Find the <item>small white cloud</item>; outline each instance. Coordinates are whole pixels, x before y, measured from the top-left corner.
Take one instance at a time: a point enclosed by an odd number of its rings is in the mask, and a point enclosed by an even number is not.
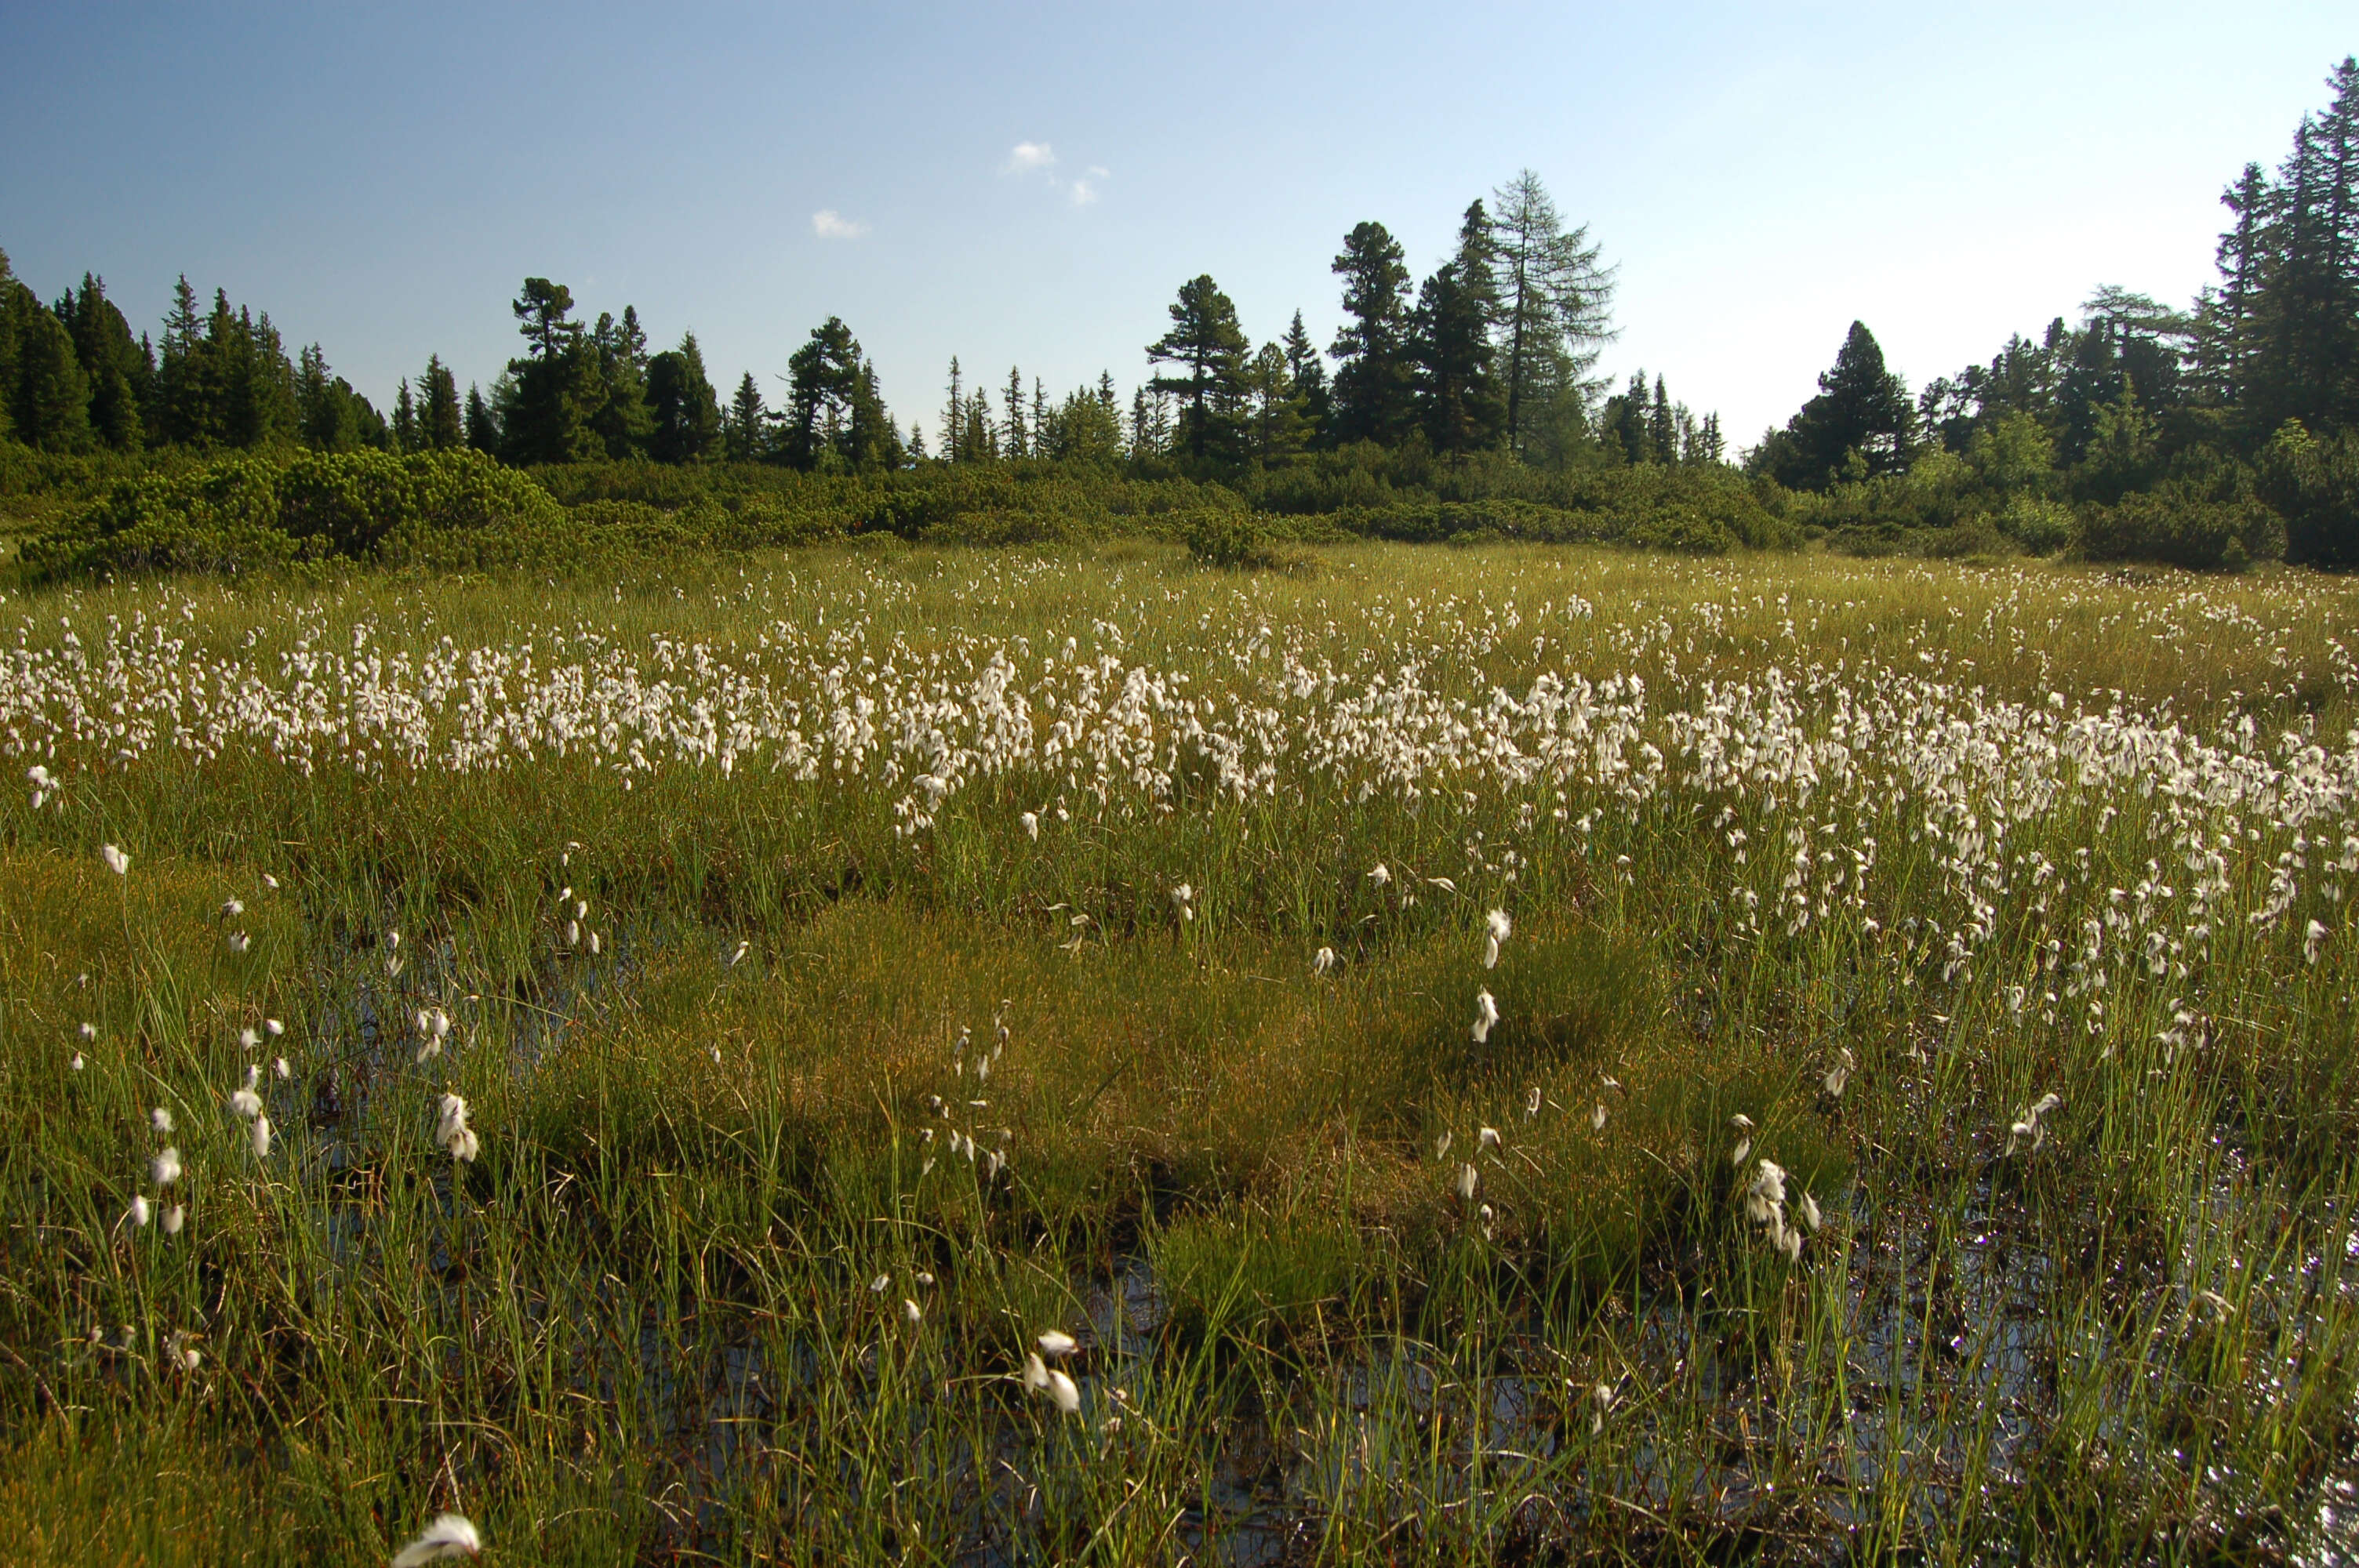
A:
[[[1090,204],[1097,200],[1098,193],[1093,178],[1082,178],[1072,180],[1065,189],[1071,204],[1078,206]]]
[[[1017,173],[1046,169],[1054,166],[1057,160],[1050,144],[1026,141],[1016,144],[1003,168],[1003,173]]]
[[[814,212],[811,220],[814,234],[822,239],[856,239],[867,233],[870,226],[864,222],[845,219],[836,210],[825,209]]]

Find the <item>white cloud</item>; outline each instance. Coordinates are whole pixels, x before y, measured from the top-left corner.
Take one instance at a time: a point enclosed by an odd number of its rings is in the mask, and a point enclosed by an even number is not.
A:
[[[1019,173],[1049,168],[1057,163],[1056,156],[1050,145],[1044,142],[1038,143],[1027,141],[1016,145],[1002,169],[1002,173]]]
[[[823,209],[813,213],[811,221],[814,233],[821,239],[856,239],[867,233],[870,226],[864,222],[845,219],[834,209]]]

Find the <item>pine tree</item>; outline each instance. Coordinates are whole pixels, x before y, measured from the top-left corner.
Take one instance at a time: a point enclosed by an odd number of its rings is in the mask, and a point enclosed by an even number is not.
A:
[[[841,467],[860,472],[899,467],[903,456],[898,433],[881,399],[873,365],[867,362],[856,340],[839,318],[830,317],[789,360],[790,402],[779,416],[781,456],[794,466],[808,470]]]
[[[1045,447],[1050,413],[1043,384],[1039,377],[1036,376],[1033,383],[1031,407],[1030,449],[1034,456],[1045,455]]]
[[[960,460],[967,462],[991,462],[998,457],[996,430],[988,394],[978,389],[963,404],[962,422],[959,438]]]
[[[1310,431],[1301,395],[1293,380],[1286,351],[1278,342],[1265,344],[1253,359],[1249,373],[1252,404],[1250,447],[1253,455],[1265,462],[1280,461],[1304,449]]]
[[[1194,460],[1233,462],[1243,455],[1248,345],[1232,302],[1208,274],[1181,285],[1177,300],[1168,308],[1173,326],[1146,351],[1151,363],[1173,363],[1184,367],[1184,375],[1154,377],[1152,384],[1158,391],[1173,393],[1186,399],[1180,422],[1180,442]]]
[[[421,380],[418,420],[418,436],[424,449],[431,450],[457,449],[467,444],[462,410],[453,374],[436,355],[431,355]]]
[[[1867,475],[1896,472],[1907,466],[1915,442],[1915,410],[1899,378],[1886,370],[1881,349],[1863,322],[1854,322],[1832,368],[1819,377],[1820,393],[1756,453],[1756,462],[1789,488],[1820,490],[1853,470]]]
[[[1351,231],[1331,270],[1345,278],[1343,306],[1352,323],[1340,330],[1329,352],[1339,361],[1332,386],[1334,432],[1339,441],[1370,440],[1396,444],[1414,424],[1415,368],[1410,356],[1410,320],[1405,292],[1409,277],[1401,248],[1381,223],[1365,221]]]
[[[512,308],[528,348],[525,357],[508,362],[508,401],[494,398],[506,449],[502,455],[517,463],[560,463],[605,455],[605,441],[588,419],[604,402],[598,372],[598,346],[589,341],[582,325],[570,319],[572,303],[570,288],[539,277],[527,277]]]
[[[1652,407],[1649,412],[1647,427],[1649,460],[1669,467],[1678,460],[1680,450],[1677,425],[1663,377],[1658,373],[1655,379]]]

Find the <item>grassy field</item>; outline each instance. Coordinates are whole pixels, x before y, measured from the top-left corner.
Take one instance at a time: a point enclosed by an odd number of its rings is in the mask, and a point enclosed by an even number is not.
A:
[[[473,1519],[491,1563],[2331,1562],[2359,1550],[2359,1162],[2352,903],[2359,894],[2359,585],[2285,573],[2229,579],[1787,557],[1700,563],[1606,551],[1346,547],[1297,575],[1219,573],[1142,544],[1038,555],[828,551],[588,581],[358,578],[326,587],[163,584],[9,596],[0,616],[0,1538],[21,1563],[381,1563],[441,1510]],[[1077,1341],[1046,1388],[1026,1361],[1050,1330]]]

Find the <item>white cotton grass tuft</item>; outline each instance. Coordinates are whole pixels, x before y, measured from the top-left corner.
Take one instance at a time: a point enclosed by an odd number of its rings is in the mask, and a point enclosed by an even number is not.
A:
[[[1591,1121],[1593,1132],[1602,1132],[1606,1124],[1608,1117],[1607,1108],[1601,1100],[1594,1105],[1592,1115]]]
[[[283,1036],[286,1025],[279,1020],[275,1018],[265,1018],[264,1022],[264,1030],[269,1036],[276,1038]]]
[[[273,1059],[272,1069],[274,1076],[282,1081],[291,1078],[291,1068],[286,1057],[279,1056]]]
[[[1847,1046],[1839,1050],[1836,1062],[1823,1076],[1821,1085],[1830,1098],[1839,1098],[1843,1096],[1850,1076],[1855,1067],[1855,1059]]]
[[[1321,946],[1314,954],[1311,966],[1314,974],[1323,976],[1332,969],[1337,960],[1335,952],[1332,947]]]
[[[184,1330],[175,1330],[169,1336],[167,1343],[167,1362],[175,1369],[185,1375],[192,1375],[201,1367],[202,1354],[188,1344],[191,1336]]]
[[[1543,1097],[1539,1086],[1534,1084],[1528,1090],[1525,1106],[1525,1116],[1527,1120],[1536,1119],[1541,1108]]]
[[[154,1184],[159,1189],[168,1187],[183,1174],[183,1162],[177,1147],[168,1146],[151,1158],[151,1174]]]
[[[1184,882],[1170,889],[1170,897],[1183,922],[1192,921],[1195,916],[1193,903],[1195,895],[1192,886]]]
[[[423,1568],[427,1564],[478,1555],[482,1549],[480,1534],[475,1526],[463,1515],[449,1512],[436,1517],[419,1538],[403,1548],[390,1562],[390,1568]]]
[[[2045,1141],[2046,1130],[2042,1119],[2062,1107],[2062,1098],[2052,1091],[2040,1096],[2010,1127],[2008,1140],[2002,1156],[2013,1154],[2020,1142],[2027,1140],[2031,1150],[2038,1150]]]
[[[1452,1141],[1452,1132],[1446,1129],[1437,1136],[1435,1142],[1435,1159],[1439,1161],[1446,1158]]]
[[[94,1022],[85,1021],[79,1025],[78,1032],[80,1038],[88,1043],[95,1042],[98,1037],[98,1029]]]
[[[1080,1406],[1079,1391],[1071,1378],[1060,1369],[1049,1368],[1038,1352],[1027,1353],[1023,1377],[1027,1390],[1049,1400],[1061,1411],[1068,1414],[1078,1413]]]
[[[1479,1174],[1473,1163],[1461,1164],[1455,1183],[1455,1191],[1462,1203],[1473,1203],[1479,1184]]]
[[[102,845],[102,858],[109,869],[119,876],[126,876],[132,860],[130,856],[113,843]]]
[[[1379,888],[1388,885],[1392,879],[1392,874],[1386,864],[1379,862],[1366,875],[1366,879]]]
[[[153,1108],[150,1115],[151,1129],[159,1135],[168,1135],[174,1130],[175,1123],[172,1114],[168,1108],[158,1106]]]
[[[1491,1030],[1499,1021],[1500,1017],[1495,1000],[1486,989],[1479,992],[1476,1000],[1476,1016],[1470,1032],[1472,1040],[1477,1044],[1486,1044]]]
[[[1036,1345],[1040,1355],[1050,1360],[1059,1360],[1079,1349],[1078,1342],[1073,1336],[1060,1330],[1049,1329],[1037,1336]]]
[[[266,1159],[271,1152],[273,1138],[272,1125],[266,1116],[257,1115],[254,1119],[252,1129],[252,1146],[256,1159]]]
[[[1617,1396],[1613,1385],[1601,1380],[1591,1390],[1592,1413],[1591,1434],[1594,1436],[1602,1433],[1605,1419],[1616,1401]]]
[[[84,1070],[85,1063],[83,1055],[77,1051],[70,1059],[70,1066],[72,1071],[79,1072]]]
[[[245,907],[240,900],[231,897],[222,905],[220,913],[223,918],[234,918],[243,914]]]
[[[1028,839],[1038,841],[1039,827],[1039,817],[1038,813],[1027,811],[1020,815],[1020,824]]]
[[[245,930],[230,933],[226,940],[228,949],[232,954],[244,955],[251,949],[251,936]]]
[[[2328,927],[2314,918],[2308,922],[2303,943],[2303,955],[2306,963],[2314,965],[2317,961],[2329,933]]]
[[[746,939],[740,942],[727,963],[727,967],[734,968],[745,957],[750,949],[750,940]]]
[[[1502,1141],[1502,1136],[1496,1128],[1485,1125],[1479,1128],[1477,1136],[1478,1149],[1490,1150],[1500,1148]]]
[[[480,1152],[480,1138],[468,1124],[469,1112],[466,1101],[457,1094],[445,1093],[440,1098],[435,1141],[455,1162],[473,1162]]]
[[[251,1086],[234,1091],[229,1100],[230,1108],[237,1115],[251,1121],[263,1114],[263,1103],[257,1092]]]
[[[913,1299],[904,1298],[902,1303],[904,1318],[912,1326],[922,1325],[924,1314],[921,1307]]]
[[[184,1227],[186,1215],[185,1206],[179,1204],[175,1204],[164,1210],[161,1218],[161,1227],[167,1236],[179,1236]]]
[[[241,1048],[249,1052],[258,1048],[260,1037],[256,1031],[250,1027],[240,1030],[239,1044]]]
[[[1510,918],[1504,910],[1493,909],[1487,914],[1484,967],[1487,969],[1495,968],[1503,944],[1507,940],[1513,929]]]
[[[149,1223],[151,1216],[151,1204],[145,1195],[135,1195],[129,1206],[127,1219],[136,1227],[144,1227]]]

